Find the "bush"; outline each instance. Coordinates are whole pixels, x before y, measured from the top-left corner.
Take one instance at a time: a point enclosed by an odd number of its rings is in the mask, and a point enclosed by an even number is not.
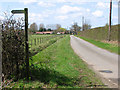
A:
[[[25,39],[24,30],[22,30],[22,24],[20,23],[20,19],[17,21],[12,19],[8,19],[6,20],[5,20],[2,26],[3,26],[2,29],[2,73],[4,74],[5,78],[12,78],[14,77],[16,79],[20,78],[24,73],[23,71],[26,71],[22,69],[24,69],[25,61]]]
[[[19,76],[20,72],[19,74],[20,70],[20,66],[21,66],[23,65],[25,61],[24,56],[25,58],[24,43],[25,39],[24,41],[24,35],[23,31],[18,31],[10,30],[6,31],[8,30],[4,31],[2,31],[3,38],[2,39],[2,43],[3,47],[1,48],[3,48],[2,57],[2,72],[6,77],[6,78],[11,75],[13,75],[11,76],[15,75]]]

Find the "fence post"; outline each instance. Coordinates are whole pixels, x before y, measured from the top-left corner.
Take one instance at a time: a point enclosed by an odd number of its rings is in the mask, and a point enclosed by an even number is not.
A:
[[[38,42],[38,46],[39,44],[39,38],[37,38]]]
[[[34,43],[36,46],[36,39],[34,39]]]
[[[39,45],[40,43],[40,37],[39,39]]]
[[[43,38],[41,36],[41,41],[43,44]]]
[[[40,38],[40,45],[41,43],[41,36]]]
[[[32,48],[32,39],[31,41],[31,50]]]

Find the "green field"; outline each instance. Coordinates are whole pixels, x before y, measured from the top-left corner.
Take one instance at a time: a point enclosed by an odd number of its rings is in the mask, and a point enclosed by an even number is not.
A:
[[[28,83],[26,80],[22,79],[16,82],[12,82],[8,87],[19,88],[85,88],[90,87],[94,88],[95,87],[103,87],[97,85],[103,85],[103,84],[96,76],[94,72],[89,69],[88,68],[86,64],[75,54],[70,45],[70,39],[69,35],[67,36],[65,36],[65,37],[58,40],[53,44],[40,52],[34,56],[33,56],[31,61],[30,59],[30,80]]]

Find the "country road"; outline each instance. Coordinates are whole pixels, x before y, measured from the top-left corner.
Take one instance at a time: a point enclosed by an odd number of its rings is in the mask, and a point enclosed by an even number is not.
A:
[[[104,85],[108,85],[109,88],[117,88],[118,86],[118,55],[110,52],[106,50],[100,48],[94,45],[79,38],[72,35],[70,36],[71,40],[70,39],[71,46],[76,54],[79,56],[80,56],[80,58],[86,62],[91,69],[93,69],[94,72],[100,77],[101,77],[101,80],[106,84]]]

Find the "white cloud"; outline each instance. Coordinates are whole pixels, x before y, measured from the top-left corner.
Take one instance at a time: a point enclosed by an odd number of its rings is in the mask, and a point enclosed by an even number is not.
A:
[[[103,11],[98,10],[92,13],[92,15],[96,16],[94,17],[99,17],[103,16]]]
[[[96,0],[18,0],[19,2],[23,2],[25,4],[29,4],[35,2],[39,3],[40,1],[40,5],[45,4],[45,6],[48,5],[50,6],[56,3],[65,3],[63,4],[67,3],[72,4],[72,5],[85,3],[90,2],[104,2],[105,4],[105,2],[109,3],[109,0],[98,0],[100,1]],[[4,2],[10,2],[8,0],[4,0]],[[11,2],[17,2],[15,0],[11,0]],[[114,3],[114,1],[117,2],[117,0],[113,0]],[[50,3],[50,4],[49,5],[49,3]]]
[[[25,5],[28,4],[35,2],[37,2],[37,0],[21,0],[18,2],[23,2]]]
[[[113,19],[117,19],[118,21],[118,16],[113,16]]]
[[[116,5],[117,4],[113,4],[113,8],[118,8],[118,4]]]
[[[2,16],[0,16],[0,20],[3,20],[5,18]]]
[[[3,20],[4,18],[3,13],[0,5],[0,20]]]
[[[109,8],[109,3],[102,2],[98,2],[96,6],[99,8]]]
[[[68,3],[79,4],[89,2],[98,2],[98,0],[47,0],[45,1],[56,3]],[[99,0],[99,2],[109,2],[109,0]],[[114,0],[114,1],[115,1],[116,0]]]
[[[96,6],[96,7],[105,9],[106,8],[110,8],[110,3],[108,2],[98,2]],[[112,7],[114,8],[118,8],[118,4],[114,3],[112,3]]]
[[[57,12],[63,14],[65,14],[77,12],[81,10],[81,8],[79,7],[74,7],[66,5],[62,6],[61,8],[57,9]]]
[[[73,18],[74,18],[84,15],[80,12],[76,12],[78,13],[74,13],[69,16]]]
[[[65,0],[57,0],[57,2],[62,3],[68,2]]]
[[[42,16],[42,14],[30,13],[29,14],[29,22],[36,22],[40,21],[40,22],[44,20],[44,16]]]
[[[98,0],[42,0],[37,0],[38,2],[41,1],[54,2],[64,2],[62,3],[67,2],[71,2],[75,3],[76,2],[79,4],[81,2],[98,2],[98,1]],[[1,0],[0,2],[14,2],[21,1],[21,0]],[[103,2],[109,2],[111,0],[100,0],[99,1],[100,1]],[[115,2],[120,0],[113,0]],[[26,2],[29,2],[29,0],[26,0]],[[23,1],[25,0],[22,0]],[[79,2],[79,3],[78,3],[78,2]]]
[[[90,12],[90,9],[86,9],[87,12]]]
[[[63,20],[67,19],[69,17],[66,15],[62,15],[64,16],[59,16],[55,17],[56,19]]]
[[[55,13],[55,11],[54,10],[47,9],[41,13],[45,16],[48,16]]]
[[[54,4],[49,2],[45,2],[42,1],[38,2],[38,6],[39,5],[43,7],[51,7],[56,5]]]

